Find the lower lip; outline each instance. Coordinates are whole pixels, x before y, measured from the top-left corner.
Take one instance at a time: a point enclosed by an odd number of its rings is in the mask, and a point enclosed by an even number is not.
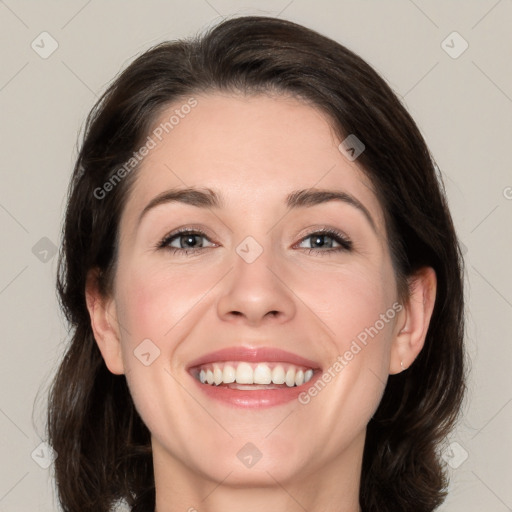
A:
[[[241,390],[233,389],[223,386],[203,384],[191,375],[191,377],[201,390],[204,393],[209,397],[222,402],[236,408],[252,408],[256,409],[276,406],[284,404],[297,399],[300,394],[307,391],[317,378],[321,375],[321,371],[316,371],[308,383],[298,386],[275,389],[261,389],[252,391],[248,390]]]

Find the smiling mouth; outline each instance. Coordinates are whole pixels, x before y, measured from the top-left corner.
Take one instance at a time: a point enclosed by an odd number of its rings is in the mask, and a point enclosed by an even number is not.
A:
[[[301,386],[310,381],[314,374],[314,370],[308,367],[282,362],[264,362],[252,363],[244,361],[224,361],[199,365],[191,369],[191,373],[201,384],[228,388],[249,391],[289,388]]]

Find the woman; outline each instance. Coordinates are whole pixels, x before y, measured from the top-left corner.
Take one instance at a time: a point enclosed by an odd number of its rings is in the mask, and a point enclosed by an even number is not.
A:
[[[243,17],[225,21],[198,39],[163,43],[142,54],[115,80],[91,112],[70,186],[57,286],[73,336],[51,390],[48,418],[49,441],[58,454],[55,467],[60,502],[65,511],[108,511],[124,500],[133,511],[224,510],[393,511],[433,511],[445,499],[447,482],[438,447],[455,424],[464,392],[462,259],[446,200],[431,157],[420,132],[393,92],[368,64],[341,45],[292,22],[263,17]]]

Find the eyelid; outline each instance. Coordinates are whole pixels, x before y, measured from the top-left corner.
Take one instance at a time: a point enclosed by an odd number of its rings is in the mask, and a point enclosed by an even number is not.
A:
[[[320,234],[324,236],[330,236],[336,240],[340,245],[340,250],[351,250],[353,247],[353,243],[349,236],[342,231],[332,227],[324,226],[309,228],[307,232],[301,235],[299,241],[295,243],[293,247],[295,247],[301,243],[306,239],[316,234]],[[337,248],[330,248],[322,250],[311,248],[300,248],[306,250],[320,252],[328,252],[329,250],[333,251]]]
[[[207,239],[211,243],[218,246],[219,244],[213,240],[211,236],[207,233],[204,227],[196,227],[193,225],[186,225],[175,229],[168,233],[162,238],[157,243],[155,248],[158,249],[166,248],[170,250],[176,249],[182,251],[198,251],[207,247],[192,249],[182,249],[174,248],[168,245],[171,239],[187,234],[195,234],[202,237]]]
[[[353,249],[353,242],[345,233],[335,228],[324,226],[318,227],[310,227],[308,231],[300,235],[300,239],[291,247],[309,252],[322,253],[345,251],[349,251]],[[174,252],[181,252],[185,254],[193,252],[197,253],[208,248],[222,245],[213,240],[203,227],[196,227],[192,224],[174,229],[163,237],[156,245],[156,249],[167,249]],[[212,245],[206,247],[192,248],[176,248],[169,245],[171,240],[185,234],[195,234],[208,240]],[[317,235],[328,236],[334,239],[340,246],[323,249],[315,248],[302,248],[297,246],[310,237]]]

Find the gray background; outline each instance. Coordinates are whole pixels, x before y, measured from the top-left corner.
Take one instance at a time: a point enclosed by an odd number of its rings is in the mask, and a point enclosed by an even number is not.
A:
[[[1,231],[0,300],[2,327],[0,370],[1,397],[0,402],[0,511],[56,511],[51,468],[51,454],[44,442],[44,414],[48,384],[65,347],[66,327],[58,310],[54,289],[56,258],[52,252],[58,243],[67,185],[76,152],[77,135],[92,104],[115,74],[146,48],[163,40],[191,35],[232,14],[269,14],[299,22],[341,42],[367,60],[399,94],[424,135],[442,171],[456,227],[465,247],[467,296],[467,349],[472,362],[470,389],[462,420],[442,451],[452,475],[449,497],[441,511],[459,512],[512,510],[512,435],[512,345],[510,337],[512,314],[512,276],[509,265],[511,259],[512,179],[510,151],[512,141],[511,0],[466,1],[376,0],[342,1],[239,1],[223,0],[102,2],[98,0],[57,2],[0,1],[1,67],[0,71],[1,145],[0,227]],[[59,46],[48,56],[53,44],[46,30]]]

